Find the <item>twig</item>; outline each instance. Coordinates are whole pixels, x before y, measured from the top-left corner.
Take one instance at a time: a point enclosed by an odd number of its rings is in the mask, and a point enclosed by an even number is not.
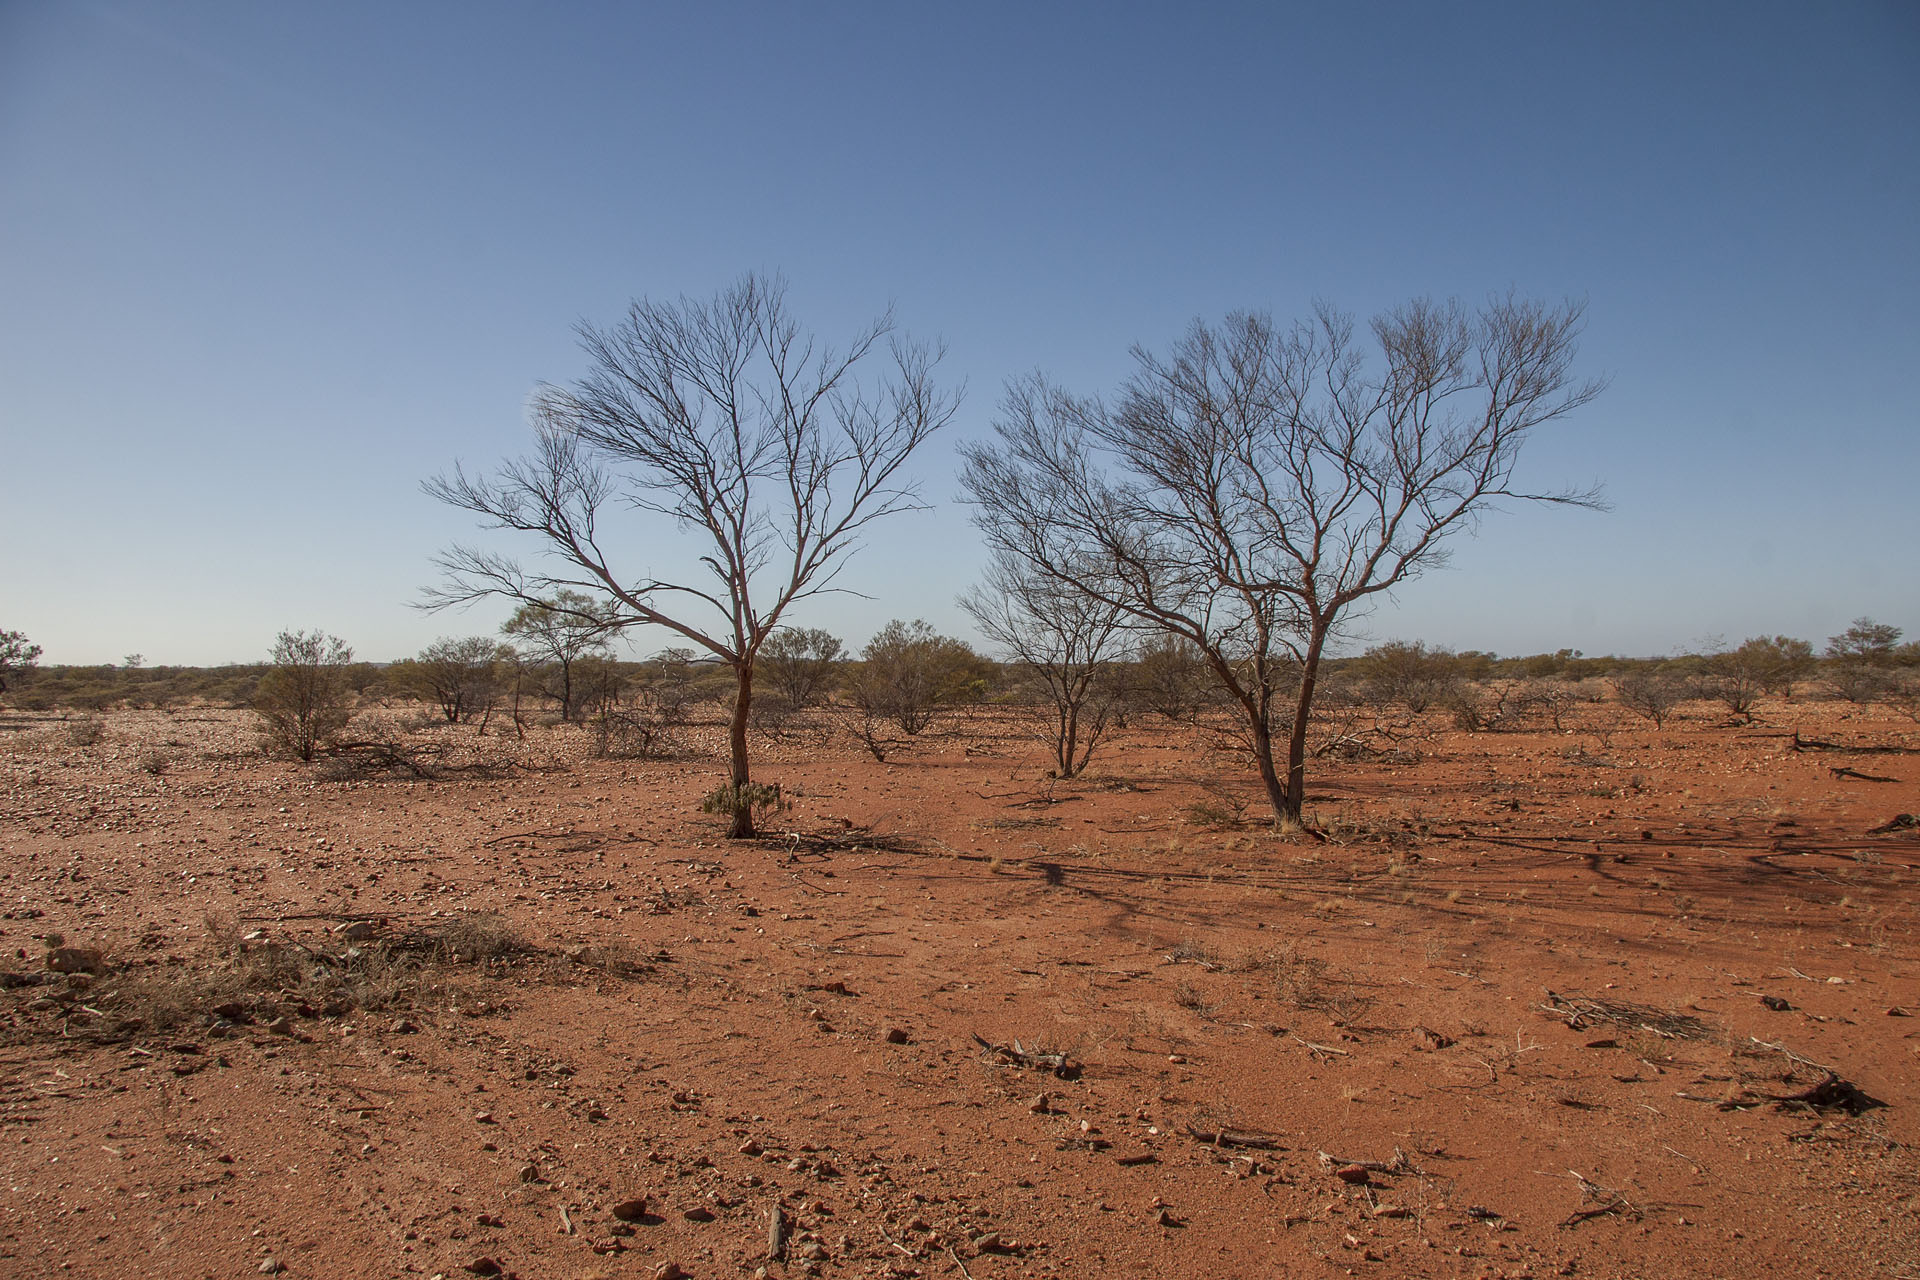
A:
[[[1295,1033],[1289,1032],[1290,1038],[1300,1043],[1311,1051],[1317,1053],[1342,1056],[1351,1056],[1350,1052],[1336,1047],[1322,1045],[1309,1041]]]
[[[946,1250],[966,1280],[974,1280],[972,1274],[951,1245],[946,1245]]]
[[[1188,1123],[1187,1131],[1193,1138],[1208,1145],[1238,1147],[1265,1150],[1285,1150],[1277,1137],[1252,1131],[1223,1128],[1204,1130]]]
[[[814,885],[804,880],[796,873],[789,872],[787,877],[807,890],[818,894],[833,896],[841,896],[846,891],[834,890]]]

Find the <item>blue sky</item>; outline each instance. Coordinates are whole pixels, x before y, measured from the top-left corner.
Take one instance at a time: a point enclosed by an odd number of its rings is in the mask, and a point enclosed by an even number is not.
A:
[[[828,597],[796,619],[858,643],[891,616],[969,633],[954,600],[982,560],[955,486],[952,445],[987,432],[1005,378],[1037,367],[1086,392],[1113,387],[1135,342],[1162,348],[1194,318],[1259,307],[1290,318],[1322,298],[1363,316],[1413,296],[1585,298],[1582,371],[1612,379],[1603,399],[1532,443],[1521,474],[1539,488],[1604,483],[1613,511],[1505,510],[1453,545],[1453,560],[1364,621],[1367,634],[1515,654],[1561,648],[1645,654],[1764,632],[1823,639],[1863,613],[1920,633],[1920,563],[1911,519],[1920,440],[1912,381],[1920,347],[1920,9],[1882,4],[868,5],[0,3],[0,628],[26,630],[53,662],[254,660],[282,627],[324,627],[376,660],[410,655],[436,636],[492,631],[504,608],[427,616],[412,609],[436,550],[473,529],[417,486],[458,459],[484,468],[526,446],[529,391],[582,373],[573,324],[614,321],[634,296],[708,295],[750,269],[784,272],[797,314],[829,338],[894,305],[904,329],[948,343],[947,374],[969,388],[959,419],[916,467],[935,509],[885,525],[842,579],[873,598]],[[673,568],[687,547],[634,545],[635,567]]]

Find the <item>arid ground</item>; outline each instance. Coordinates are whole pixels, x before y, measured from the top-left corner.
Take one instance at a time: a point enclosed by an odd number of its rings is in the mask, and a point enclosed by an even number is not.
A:
[[[1590,706],[1568,730],[1463,734],[1434,722],[1391,747],[1313,761],[1309,813],[1326,838],[1262,823],[1246,765],[1190,729],[1136,720],[1070,782],[1046,778],[1046,754],[1007,712],[951,716],[880,764],[825,718],[760,742],[761,773],[790,797],[760,841],[728,843],[698,800],[719,781],[713,728],[686,730],[670,760],[597,759],[583,730],[541,729],[525,740],[414,725],[411,740],[440,747],[433,778],[266,761],[241,711],[117,712],[102,725],[13,715],[1,732],[0,1275],[14,1277],[745,1276],[1583,1276],[1920,1277],[1920,830],[1890,820],[1920,810],[1920,729],[1888,712],[1820,701],[1768,702],[1741,727],[1697,703],[1662,730]]]

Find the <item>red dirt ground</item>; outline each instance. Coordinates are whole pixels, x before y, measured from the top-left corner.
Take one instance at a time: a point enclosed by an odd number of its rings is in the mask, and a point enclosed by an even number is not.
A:
[[[1181,730],[1136,723],[1070,783],[1044,779],[1044,753],[1003,717],[954,718],[881,766],[827,726],[763,743],[761,772],[794,798],[761,842],[727,843],[697,801],[719,779],[713,759],[597,760],[558,730],[523,745],[449,729],[415,734],[516,763],[435,780],[349,779],[260,759],[238,712],[115,713],[98,743],[76,747],[60,722],[15,718],[0,735],[0,941],[9,957],[0,1002],[0,1276],[215,1277],[519,1276],[1063,1276],[1920,1276],[1920,965],[1915,900],[1920,832],[1869,830],[1920,806],[1920,732],[1889,714],[1798,701],[1764,705],[1759,725],[1727,728],[1700,705],[1684,723],[1561,733],[1428,733],[1387,758],[1314,762],[1310,810],[1327,842],[1231,817],[1247,771]],[[220,984],[267,955],[338,969],[439,934],[443,952],[347,1008],[268,990],[217,1016]],[[107,952],[105,973],[72,979],[45,973],[47,934]],[[1905,748],[1879,753],[1789,751],[1791,729],[1846,745]],[[1067,1055],[1069,1080],[980,1044]],[[527,948],[475,960],[486,941],[489,912]],[[767,1256],[775,1205],[793,1234],[782,1261]],[[329,931],[360,918],[382,923],[360,944]]]

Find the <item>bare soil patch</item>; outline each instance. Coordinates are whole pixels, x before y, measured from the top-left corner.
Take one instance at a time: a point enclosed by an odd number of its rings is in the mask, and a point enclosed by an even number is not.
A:
[[[1045,755],[1005,712],[947,719],[881,764],[832,723],[798,720],[760,747],[791,804],[761,841],[730,844],[697,805],[715,783],[713,727],[686,730],[670,760],[595,759],[590,735],[550,729],[523,741],[413,725],[434,774],[265,762],[244,714],[115,712],[96,726],[14,715],[0,729],[0,1273],[8,1276],[741,1276],[1390,1276],[1919,1275],[1920,830],[1920,736],[1910,722],[1833,703],[1779,703],[1735,729],[1700,708],[1664,727],[1464,734],[1430,725],[1395,746],[1315,761],[1310,808],[1326,838],[1263,826],[1245,769],[1201,734],[1136,722],[1070,782],[1045,778]]]

